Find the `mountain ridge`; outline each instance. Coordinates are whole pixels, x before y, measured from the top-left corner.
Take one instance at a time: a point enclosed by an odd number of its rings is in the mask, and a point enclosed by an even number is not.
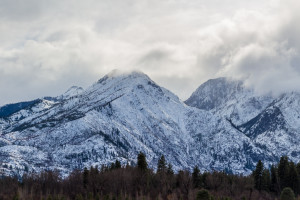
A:
[[[267,131],[252,131],[259,125],[259,120],[252,120],[266,108],[269,102],[273,102],[280,107],[288,106],[282,101],[275,102],[273,98],[256,96],[246,89],[229,82],[227,87],[225,77],[214,81],[221,87],[215,87],[211,85],[209,90],[203,84],[201,94],[206,92],[206,96],[210,96],[209,92],[218,93],[217,89],[222,89],[225,85],[230,92],[214,97],[224,99],[214,107],[209,107],[205,110],[188,105],[188,100],[184,103],[174,94],[168,90],[159,86],[146,75],[140,72],[122,73],[114,70],[84,90],[78,87],[71,88],[70,95],[62,95],[58,97],[45,99],[31,107],[26,107],[6,117],[0,117],[0,156],[2,163],[2,170],[7,174],[22,174],[25,170],[32,171],[39,171],[45,169],[57,169],[66,175],[75,169],[112,163],[117,158],[124,164],[129,163],[135,163],[136,155],[141,151],[145,153],[151,167],[155,168],[158,159],[163,153],[175,169],[191,169],[197,164],[202,171],[209,170],[223,170],[233,173],[240,173],[249,174],[259,159],[263,160],[267,166],[277,161],[282,152],[274,151],[277,142],[286,138],[288,142],[296,142],[279,128],[276,133],[281,135],[271,138],[276,142],[266,143],[262,137],[271,133]],[[300,158],[294,144],[289,152],[295,160]],[[256,108],[252,113],[245,115],[249,109],[254,107]],[[235,104],[247,110],[233,109]],[[234,99],[240,98],[240,101],[232,101],[231,94],[235,94]],[[288,112],[283,109],[282,116],[286,118]],[[287,152],[286,145],[282,145],[283,152]],[[291,130],[288,122],[286,127]],[[252,139],[249,135],[256,135]],[[11,169],[3,166],[12,166]],[[288,102],[291,98],[286,97]],[[296,93],[294,99],[298,98]],[[233,84],[233,88],[228,87]],[[295,106],[299,105],[295,101]],[[246,124],[250,121],[254,123]]]

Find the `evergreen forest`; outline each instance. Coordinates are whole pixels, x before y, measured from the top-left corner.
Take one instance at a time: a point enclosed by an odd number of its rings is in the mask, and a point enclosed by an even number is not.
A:
[[[251,175],[247,176],[214,171],[210,172],[202,172],[196,165],[192,171],[182,170],[175,172],[172,167],[162,155],[158,161],[156,171],[148,167],[145,154],[139,153],[136,166],[123,165],[117,160],[113,163],[106,166],[85,168],[84,170],[75,170],[66,177],[62,177],[58,171],[44,171],[40,173],[29,173],[25,174],[21,177],[13,177],[1,176],[0,181],[0,199],[3,200],[105,200],[261,200],[289,200],[300,199],[300,163],[295,163],[291,161],[285,156],[281,157],[277,165],[269,166],[264,166],[263,162],[258,161],[256,167]]]

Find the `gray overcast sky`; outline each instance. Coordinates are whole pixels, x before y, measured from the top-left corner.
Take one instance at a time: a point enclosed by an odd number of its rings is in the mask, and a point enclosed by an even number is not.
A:
[[[202,83],[208,79],[223,76],[227,76],[244,80],[247,85],[262,93],[271,92],[278,94],[285,91],[300,90],[300,25],[300,2],[296,0],[148,0],[87,0],[83,1],[71,0],[0,0],[0,105],[47,96],[56,96],[63,92],[73,85],[86,87],[114,69],[129,70],[137,69],[149,75],[154,81],[172,91],[184,100]]]

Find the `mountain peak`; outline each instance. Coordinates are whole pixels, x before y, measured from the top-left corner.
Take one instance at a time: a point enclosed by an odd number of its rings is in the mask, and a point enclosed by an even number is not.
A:
[[[210,79],[208,80],[202,84],[199,88],[202,86],[203,88],[203,86],[212,85],[217,87],[218,85],[220,88],[221,84],[220,86],[221,83],[223,86],[242,85],[241,86],[243,85],[243,81],[237,80],[232,79],[227,77],[218,77],[220,78]]]
[[[244,89],[242,81],[238,81],[234,80],[224,77],[214,79],[210,79],[198,87],[197,89],[186,102],[189,106],[197,107],[201,109],[210,110],[220,105],[223,100],[228,98],[236,93],[241,91]]]
[[[114,70],[109,73],[99,80],[87,90],[95,91],[102,92],[100,91],[112,90],[112,88],[120,93],[125,94],[125,93],[130,94],[134,93],[134,91],[141,93],[146,92],[142,95],[148,95],[152,94],[154,96],[158,95],[167,97],[174,99],[175,101],[179,101],[179,98],[174,94],[165,88],[161,87],[147,75],[140,71],[134,70],[136,71],[130,71]]]
[[[129,79],[130,80],[135,79],[139,79],[148,81],[152,81],[151,80],[147,75],[140,71],[136,70],[132,71],[124,70],[114,69],[116,70],[113,70],[97,81],[97,84],[101,83],[105,83],[108,80],[125,80]]]
[[[57,98],[62,99],[67,99],[73,96],[75,96],[83,92],[85,90],[81,87],[75,86],[70,87],[65,93],[64,93]]]
[[[213,112],[232,120],[236,124],[242,124],[248,121],[257,115],[265,109],[274,99],[270,96],[261,96],[255,93],[253,89],[245,87],[243,81],[231,79],[224,77],[220,77],[222,78],[212,79],[207,81],[201,85],[197,89],[185,103],[190,106],[195,107]]]
[[[73,91],[82,90],[83,90],[83,88],[78,86],[72,86],[64,93],[69,93]]]
[[[106,75],[104,75],[108,77],[109,78],[128,77],[145,77],[149,78],[146,74],[141,71],[137,70],[125,70],[115,69],[113,70]]]

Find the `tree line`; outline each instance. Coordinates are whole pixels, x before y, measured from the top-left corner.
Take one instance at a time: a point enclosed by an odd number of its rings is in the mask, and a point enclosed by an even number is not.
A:
[[[299,176],[300,164],[295,164],[286,157],[282,157],[277,165],[273,166],[269,169],[265,168],[263,163],[259,161],[255,169],[251,175],[247,176],[230,174],[223,172],[201,172],[197,166],[191,172],[187,170],[181,170],[174,172],[171,164],[167,162],[164,156],[161,156],[157,164],[157,170],[155,171],[148,166],[145,154],[139,153],[137,157],[137,166],[123,165],[117,160],[109,165],[98,167],[85,168],[84,170],[75,170],[66,177],[61,177],[58,171],[44,171],[40,173],[25,173],[21,179],[14,177],[0,177],[0,200],[64,200],[162,200],[258,200],[263,199],[265,200],[278,199],[286,200],[295,199],[295,194],[299,195]]]

